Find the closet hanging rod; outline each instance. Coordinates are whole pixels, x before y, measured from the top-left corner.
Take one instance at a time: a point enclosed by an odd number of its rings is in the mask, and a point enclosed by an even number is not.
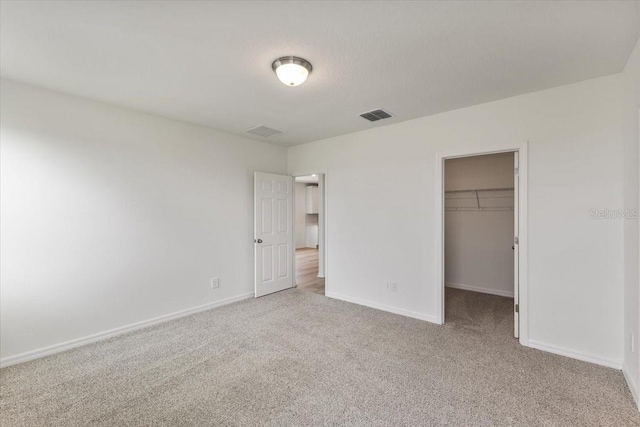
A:
[[[479,207],[481,208],[473,207],[445,207],[444,211],[463,211],[467,212],[490,211],[512,211],[515,209],[512,207]]]
[[[467,192],[473,194],[465,198],[465,196],[463,195],[459,195],[463,193],[457,193],[449,194],[450,197],[447,198],[447,200],[459,200],[474,199],[477,197],[475,196],[476,192],[474,191],[472,192]],[[482,195],[481,198],[484,199],[513,199],[513,195]]]

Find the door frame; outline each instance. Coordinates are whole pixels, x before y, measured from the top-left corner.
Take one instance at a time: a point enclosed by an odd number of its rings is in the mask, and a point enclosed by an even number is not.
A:
[[[295,178],[305,176],[316,174],[323,179],[319,179],[319,207],[321,214],[318,223],[318,231],[319,251],[322,251],[323,263],[324,271],[319,269],[319,274],[323,272],[323,276],[317,276],[324,278],[325,284],[325,296],[328,295],[329,283],[328,276],[329,267],[328,258],[328,218],[327,214],[328,210],[328,174],[326,170],[323,171],[314,171],[306,173],[296,173],[292,175],[294,183],[293,199],[294,213],[294,243],[297,230],[295,227],[295,208],[296,204],[295,191]],[[294,271],[294,287],[297,287],[295,271],[296,271],[296,252],[294,247],[292,264]]]
[[[528,242],[527,201],[528,195],[527,188],[528,166],[528,141],[523,142],[472,148],[436,154],[436,164],[435,190],[436,195],[435,206],[436,248],[435,252],[436,256],[436,299],[435,316],[439,324],[445,324],[445,292],[444,261],[444,201],[445,191],[444,162],[448,159],[512,152],[519,152],[519,183],[518,190],[519,198],[518,202],[519,242],[518,260],[519,268],[518,274],[519,294],[519,343],[528,347],[529,328],[528,317],[529,306],[528,301]]]

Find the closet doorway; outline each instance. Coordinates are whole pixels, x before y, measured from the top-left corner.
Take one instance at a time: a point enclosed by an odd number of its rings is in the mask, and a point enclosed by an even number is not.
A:
[[[441,189],[438,200],[438,223],[442,236],[439,256],[440,276],[442,287],[439,291],[442,303],[440,317],[442,323],[453,321],[484,333],[500,337],[514,336],[526,345],[526,315],[523,320],[523,302],[526,306],[526,266],[526,248],[522,244],[526,237],[526,182],[522,175],[523,156],[526,160],[526,143],[519,147],[485,152],[439,156],[438,184]]]
[[[295,177],[294,205],[295,255],[294,263],[295,267],[295,282],[298,289],[325,295],[324,240],[324,174],[317,173],[308,175]]]

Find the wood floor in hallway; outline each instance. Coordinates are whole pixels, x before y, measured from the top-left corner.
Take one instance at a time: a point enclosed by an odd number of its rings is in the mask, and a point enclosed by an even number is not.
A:
[[[297,288],[303,290],[313,292],[321,295],[325,295],[325,282],[323,278],[317,277],[318,273],[318,249],[310,248],[302,248],[296,250],[296,280]]]

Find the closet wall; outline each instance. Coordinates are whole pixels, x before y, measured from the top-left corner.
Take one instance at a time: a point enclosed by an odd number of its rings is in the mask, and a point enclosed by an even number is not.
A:
[[[513,297],[513,214],[513,152],[500,154],[445,160],[445,281],[447,286],[500,295]]]

